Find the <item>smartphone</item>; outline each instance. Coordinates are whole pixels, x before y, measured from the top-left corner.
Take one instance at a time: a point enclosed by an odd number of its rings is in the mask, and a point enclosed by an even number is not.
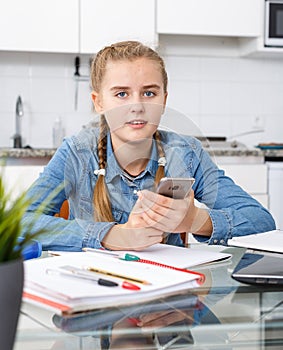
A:
[[[160,180],[160,181],[157,188],[157,193],[162,195],[176,199],[182,199],[186,197],[189,193],[196,179],[192,178],[173,178],[165,177]]]

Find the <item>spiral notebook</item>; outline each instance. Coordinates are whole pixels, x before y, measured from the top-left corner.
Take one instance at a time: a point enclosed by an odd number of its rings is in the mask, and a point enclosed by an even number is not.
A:
[[[98,249],[86,248],[88,252],[96,253],[100,255],[109,255],[109,257],[122,257],[126,254],[136,255],[142,260],[148,260],[156,262],[158,264],[170,265],[179,268],[189,268],[201,265],[221,262],[229,260],[231,258],[231,254],[212,249],[213,247],[208,247],[205,244],[204,247],[200,244],[193,248],[186,248],[163,244],[156,244],[141,251],[111,251]],[[68,255],[69,253],[65,251],[61,252],[55,251],[49,251],[49,254],[54,256],[61,255]],[[71,253],[71,254],[81,254],[80,252],[78,253]]]
[[[157,299],[162,296],[166,296],[183,293],[182,292],[192,288],[198,288],[200,284],[204,281],[204,276],[200,273],[193,272],[188,271],[184,272],[176,269],[165,268],[151,264],[142,264],[110,258],[107,256],[82,252],[80,253],[71,253],[60,256],[38,259],[29,260],[24,262],[25,274],[25,280],[23,297],[24,301],[53,310],[56,314],[63,315],[69,315],[80,312],[114,306],[129,304]],[[82,270],[84,275],[81,279],[76,276],[67,276],[61,271],[66,267],[70,267],[70,264],[74,270],[78,269]],[[108,286],[99,284],[97,280],[101,278],[117,282],[117,286]],[[138,290],[134,289],[125,289],[123,286],[125,281],[129,281],[139,287]],[[50,274],[48,271],[56,271],[60,273]],[[85,277],[86,272],[88,277],[86,281]]]

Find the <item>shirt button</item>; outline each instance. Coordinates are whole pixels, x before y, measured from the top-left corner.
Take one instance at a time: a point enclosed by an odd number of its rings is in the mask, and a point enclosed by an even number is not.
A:
[[[138,190],[136,188],[134,191],[133,189],[133,194],[137,195]]]
[[[220,241],[221,246],[222,245],[226,244],[225,243],[225,242],[222,238]]]
[[[218,242],[217,238],[216,240],[215,238],[213,241],[214,244],[217,244]]]

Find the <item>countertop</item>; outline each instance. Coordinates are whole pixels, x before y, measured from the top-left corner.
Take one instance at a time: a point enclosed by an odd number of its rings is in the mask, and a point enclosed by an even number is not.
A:
[[[53,148],[0,148],[0,158],[51,158],[57,150]]]
[[[220,147],[218,144],[217,147],[204,147],[205,151],[206,149],[210,155],[217,157],[257,157],[272,158],[283,157],[283,149],[275,149],[261,150],[255,147],[250,148],[244,147],[234,147],[236,148],[228,147]],[[45,158],[49,159],[53,156],[57,149],[51,148],[23,148],[19,149],[15,148],[0,148],[0,158]]]

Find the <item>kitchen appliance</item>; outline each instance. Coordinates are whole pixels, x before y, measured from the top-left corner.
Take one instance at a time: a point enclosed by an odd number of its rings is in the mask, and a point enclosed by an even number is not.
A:
[[[265,38],[264,42],[265,46],[276,47],[283,47],[283,0],[266,0],[265,5]]]

